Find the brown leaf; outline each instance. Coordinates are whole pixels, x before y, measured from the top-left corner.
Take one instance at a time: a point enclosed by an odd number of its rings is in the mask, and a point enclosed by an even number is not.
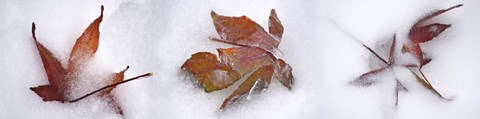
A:
[[[64,102],[65,100],[63,96],[56,87],[49,85],[41,85],[43,86],[33,87],[29,88],[36,93],[39,96],[43,98],[43,101],[57,101]]]
[[[34,91],[45,100],[49,100],[54,99],[59,101],[63,101],[66,99],[63,95],[67,89],[65,82],[64,84],[65,79],[66,71],[62,66],[60,62],[54,57],[53,56],[51,52],[47,49],[40,43],[38,41],[36,37],[35,32],[36,28],[34,23],[32,23],[32,35],[36,45],[37,49],[42,60],[43,65],[47,75],[48,80],[50,84],[50,85],[46,86],[42,86],[32,89]],[[57,91],[50,91],[54,89]],[[51,94],[46,94],[48,93],[53,93]],[[49,96],[53,96],[54,97],[49,97]]]
[[[82,64],[87,60],[93,56],[96,52],[98,48],[99,42],[99,34],[100,36],[99,28],[101,21],[102,23],[103,16],[103,12],[104,8],[102,5],[101,10],[101,15],[91,23],[88,27],[76,41],[76,42],[70,54],[70,58],[68,64],[67,70],[70,74],[78,68],[80,64]]]
[[[194,75],[198,81],[203,87],[206,92],[209,92],[217,90],[223,89],[231,85],[239,79],[240,79],[241,75],[235,71],[229,66],[219,61],[216,55],[206,52],[200,52],[195,54],[194,54],[182,65],[182,69],[184,69]]]
[[[389,61],[388,63],[391,64],[395,63],[394,62],[394,58],[396,43],[396,35],[394,35],[392,43],[390,48]]]
[[[409,34],[409,38],[410,38],[412,42],[417,43],[423,43],[431,40],[435,37],[436,37],[445,30],[451,26],[449,25],[437,23],[433,23],[435,24],[426,25],[428,26],[416,27],[412,28],[412,29]]]
[[[292,68],[282,60],[275,57],[272,52],[278,48],[284,29],[280,21],[277,16],[276,12],[272,9],[269,19],[269,32],[267,33],[264,28],[245,16],[237,17],[230,17],[218,15],[212,11],[211,16],[217,32],[222,39],[210,38],[211,40],[238,46],[241,47],[225,48],[220,48],[216,50],[219,52],[220,61],[219,62],[215,54],[205,52],[201,52],[194,54],[183,65],[181,68],[193,74],[198,81],[204,88],[206,92],[209,92],[222,89],[231,85],[236,81],[243,77],[249,76],[224,102],[220,108],[223,108],[232,102],[234,102],[246,94],[259,91],[267,88],[274,73],[277,79],[286,87],[290,89],[293,81]],[[222,76],[219,78],[218,74],[212,73],[215,71],[223,71]]]
[[[122,111],[110,93],[117,85],[143,77],[147,77],[153,75],[150,73],[148,73],[123,81],[125,72],[129,67],[118,73],[113,74],[110,85],[101,88],[83,96],[72,100],[66,100],[66,90],[70,90],[69,80],[74,80],[78,79],[72,74],[78,71],[80,65],[82,65],[94,55],[98,47],[99,39],[99,26],[102,21],[103,13],[103,5],[101,8],[101,15],[96,19],[90,25],[84,32],[77,40],[72,50],[68,64],[67,69],[64,69],[59,61],[54,57],[50,51],[37,41],[35,34],[35,25],[36,24],[32,23],[32,35],[42,60],[50,85],[46,85],[35,87],[29,88],[33,91],[38,95],[45,101],[75,102],[76,102],[98,92],[103,91],[100,95],[106,97],[114,103],[113,105],[118,113],[122,114]]]
[[[389,67],[384,67],[374,70],[371,71],[363,74],[359,77],[353,81],[348,82],[353,85],[362,86],[369,86],[377,82],[369,77],[371,77],[387,69]]]
[[[293,80],[292,69],[284,60],[280,59],[279,58],[276,62],[275,67],[275,75],[277,79],[278,80],[286,87],[289,89],[291,89],[291,85],[293,84]]]
[[[247,93],[253,93],[250,91],[257,91],[262,90],[267,88],[270,83],[273,74],[273,70],[274,70],[272,65],[268,65],[258,69],[245,80],[230,96],[226,98],[220,108],[221,109],[225,108],[228,105],[236,101],[240,98],[244,96],[246,96]]]
[[[422,78],[412,71],[411,72],[416,78],[419,83],[423,85],[422,86],[426,88],[434,93],[438,96],[443,99],[446,99],[429,83],[427,79]],[[422,73],[421,69],[419,69],[420,72],[423,76],[423,71]]]
[[[129,69],[129,66],[126,67],[126,68],[118,73],[115,73],[113,77],[113,79],[112,79],[110,84],[114,84],[120,82],[122,82],[124,78],[124,75],[125,71]],[[103,96],[104,96],[111,93],[111,92],[116,86],[109,88],[105,90],[105,91],[100,94]]]
[[[253,71],[255,69],[260,67],[264,65],[272,64],[272,55],[266,51],[262,49],[253,47],[233,47],[235,48],[231,48],[223,49],[221,48],[216,50],[220,53],[219,54],[220,59],[223,63],[227,64],[232,67],[233,70],[237,72],[242,76]]]
[[[458,8],[463,6],[463,4],[459,4],[454,6],[453,6],[449,8],[435,11],[434,12],[429,14],[430,15],[425,16],[415,23],[412,28],[416,27],[420,27],[426,23],[426,21],[427,21],[437,16],[449,11],[453,9]]]
[[[419,44],[415,43],[405,43],[403,47],[403,49],[407,52],[411,53],[417,60],[419,64],[422,64],[423,60],[423,53],[421,48]]]
[[[212,11],[211,14],[216,30],[222,39],[218,39],[221,42],[242,46],[250,46],[259,47],[264,49],[268,51],[272,51],[278,47],[280,41],[270,36],[261,26],[245,16],[237,17],[229,17],[218,15]]]
[[[272,9],[270,14],[269,21],[269,33],[270,33],[275,36],[276,36],[278,41],[282,41],[281,40],[284,30],[283,25],[282,25],[280,20],[278,18],[276,13],[274,9]]]

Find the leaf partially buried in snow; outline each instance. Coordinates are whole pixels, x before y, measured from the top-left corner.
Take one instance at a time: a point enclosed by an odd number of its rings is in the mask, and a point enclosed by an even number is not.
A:
[[[183,64],[182,68],[188,71],[194,75],[197,79],[199,83],[203,86],[205,91],[207,92],[211,92],[217,90],[223,89],[233,84],[233,83],[241,78],[240,74],[235,71],[228,65],[219,61],[216,55],[206,52],[198,52],[200,53],[193,54],[190,59],[189,59]]]
[[[47,49],[40,43],[39,43],[35,34],[36,27],[34,23],[32,23],[32,32],[33,38],[42,61],[45,71],[46,71],[49,84],[30,88],[33,91],[39,96],[43,98],[43,101],[75,102],[80,100],[97,92],[104,91],[100,95],[110,100],[114,103],[112,105],[116,108],[118,113],[122,114],[122,110],[116,102],[113,97],[110,93],[115,87],[117,85],[122,83],[124,78],[124,74],[128,67],[120,72],[118,73],[111,73],[111,79],[107,79],[110,85],[93,92],[85,95],[79,98],[73,99],[67,96],[72,85],[73,80],[81,80],[73,74],[76,72],[78,72],[82,69],[79,68],[87,62],[93,56],[97,50],[99,43],[99,34],[100,36],[99,27],[102,21],[104,9],[102,5],[101,10],[101,15],[91,23],[81,36],[77,39],[75,44],[73,48],[68,62],[67,69],[63,68],[61,64],[57,58],[53,57],[52,53]],[[144,77],[150,75],[145,75]]]
[[[370,48],[363,44],[362,45],[384,64],[384,67],[368,72],[363,74],[355,80],[350,82],[351,84],[363,86],[369,86],[377,82],[371,77],[385,71],[393,66],[400,66],[408,68],[415,77],[418,82],[427,89],[429,90],[439,97],[446,100],[450,100],[441,95],[429,82],[422,70],[421,70],[423,66],[431,61],[432,59],[428,57],[424,56],[420,43],[424,43],[429,41],[436,37],[445,30],[450,27],[450,25],[438,23],[434,23],[426,25],[425,26],[426,22],[433,18],[450,10],[463,6],[462,4],[459,4],[446,9],[434,11],[434,12],[422,18],[412,26],[408,35],[409,40],[403,46],[402,52],[412,54],[418,62],[418,64],[397,64],[394,59],[394,55],[396,47],[396,39],[394,35],[391,47],[390,48],[390,53],[388,62],[377,54],[377,53]],[[396,100],[396,104],[398,104],[398,92],[400,88],[406,90],[403,84],[396,79],[397,86],[395,91],[397,95]],[[416,68],[420,74],[415,73],[411,68]]]
[[[459,4],[449,8],[440,10],[437,10],[425,16],[415,23],[411,28],[409,32],[408,37],[409,38],[411,42],[407,42],[404,46],[404,50],[411,53],[418,60],[420,67],[424,65],[429,62],[429,59],[424,59],[423,52],[419,44],[422,43],[427,42],[438,36],[441,33],[451,26],[451,25],[439,23],[434,23],[426,25],[428,21],[432,19],[437,16],[447,12],[453,9],[458,8],[463,6],[463,4]]]
[[[286,87],[290,89],[293,82],[292,68],[284,61],[275,57],[273,53],[278,47],[283,34],[283,26],[277,16],[275,10],[272,9],[269,19],[269,32],[265,32],[264,28],[245,16],[237,17],[229,17],[219,15],[212,11],[211,16],[216,29],[222,39],[211,38],[211,40],[238,46],[230,48],[218,48],[219,58],[212,53],[204,52],[195,53],[182,65],[182,69],[192,74],[200,85],[204,88],[205,92],[210,92],[226,88],[242,78],[247,77],[233,93],[228,97],[224,101],[220,108],[222,109],[226,107],[242,97],[252,93],[252,91],[260,91],[268,87],[273,76],[281,82]]]
[[[262,48],[266,50],[271,51],[278,48],[280,42],[279,38],[275,38],[270,34],[265,31],[264,28],[247,17],[246,16],[236,17],[230,17],[218,15],[212,11],[211,14],[216,30],[221,38],[220,41],[231,44],[243,46],[249,46]],[[279,27],[281,26],[280,22],[276,23],[271,23],[276,25],[275,28]],[[275,13],[273,9],[271,13]],[[278,32],[277,30],[273,30],[274,32]],[[281,36],[281,32],[279,35]]]

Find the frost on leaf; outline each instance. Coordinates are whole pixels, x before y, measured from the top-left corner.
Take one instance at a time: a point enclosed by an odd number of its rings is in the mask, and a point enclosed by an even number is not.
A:
[[[112,104],[115,108],[118,113],[123,114],[121,109],[110,93],[115,87],[115,86],[125,82],[124,80],[124,74],[128,67],[118,73],[111,73],[113,79],[105,79],[109,81],[109,85],[85,95],[79,98],[73,99],[67,96],[67,90],[70,90],[72,85],[73,80],[81,80],[77,77],[75,77],[74,73],[79,71],[81,66],[93,56],[97,50],[99,43],[99,27],[103,17],[103,5],[101,8],[101,15],[91,23],[81,36],[77,39],[75,44],[70,55],[70,58],[68,62],[67,69],[63,68],[61,64],[57,58],[53,57],[52,53],[40,43],[39,43],[35,34],[36,26],[35,28],[35,23],[32,23],[32,35],[43,64],[44,68],[46,72],[49,84],[30,88],[33,91],[45,101],[75,102],[78,101],[95,93],[102,92],[98,95],[107,98]],[[135,78],[132,78],[126,81],[134,79],[141,78],[139,77]],[[149,75],[142,75],[142,77],[151,76]]]
[[[434,12],[422,18],[413,25],[408,35],[409,40],[403,45],[402,49],[402,53],[409,53],[414,56],[418,63],[419,64],[406,64],[396,63],[394,60],[396,41],[395,35],[394,35],[390,49],[390,52],[388,61],[379,56],[375,51],[363,44],[362,45],[384,64],[384,67],[379,68],[363,74],[355,80],[350,82],[350,84],[362,86],[369,86],[376,83],[377,81],[372,79],[371,77],[385,71],[393,66],[399,66],[409,68],[410,72],[414,75],[416,79],[421,85],[435,94],[440,98],[447,100],[451,100],[442,96],[429,82],[425,75],[422,71],[421,68],[432,60],[430,57],[425,56],[419,43],[424,43],[429,41],[436,37],[452,25],[448,25],[439,23],[434,23],[426,25],[429,20],[435,17],[452,9],[464,6],[461,4],[446,9],[434,11]],[[396,79],[396,86],[395,91],[397,98],[396,104],[398,104],[398,92],[407,90],[401,82]],[[420,75],[416,73],[412,68],[413,68],[420,73]]]
[[[428,24],[427,22],[433,18],[444,13],[456,8],[462,7],[463,5],[464,4],[459,4],[446,9],[438,10],[425,16],[418,21],[412,26],[408,35],[408,39],[409,38],[411,42],[407,42],[404,46],[404,50],[411,53],[418,60],[419,64],[420,68],[421,67],[426,64],[428,60],[424,59],[423,52],[420,46],[420,43],[428,42],[429,41],[436,37],[441,33],[451,26],[451,25],[444,24],[440,23],[436,23]]]
[[[290,90],[293,82],[292,68],[284,61],[275,57],[272,52],[277,49],[282,37],[284,28],[277,16],[276,12],[272,8],[269,20],[269,32],[265,31],[264,28],[247,17],[243,16],[239,17],[229,17],[219,15],[212,11],[211,16],[216,29],[221,39],[211,38],[211,40],[238,46],[230,48],[221,48],[217,49],[219,58],[214,54],[206,52],[195,53],[182,65],[182,69],[192,74],[200,85],[204,88],[205,92],[210,92],[226,88],[245,76],[245,81],[241,83],[239,87],[229,96],[224,101],[220,108],[222,109],[242,98],[254,92],[258,92],[266,89],[269,85],[273,76],[278,80],[286,87]]]

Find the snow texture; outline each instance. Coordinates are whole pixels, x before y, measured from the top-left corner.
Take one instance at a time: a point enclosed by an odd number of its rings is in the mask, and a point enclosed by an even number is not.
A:
[[[62,63],[65,68],[72,47],[76,39],[91,22],[99,15],[101,5],[105,5],[105,15],[100,27],[100,43],[98,51],[91,62],[85,66],[88,71],[78,74],[87,79],[77,82],[75,97],[100,87],[105,83],[95,77],[110,72],[118,72],[130,64],[130,68],[124,75],[128,78],[148,72],[154,72],[154,77],[137,80],[117,87],[114,92],[124,110],[124,118],[149,119],[159,119],[259,118],[372,119],[480,119],[480,112],[480,52],[480,2],[476,0],[462,1],[432,0],[405,0],[401,1],[385,0],[365,0],[361,1],[341,0],[334,1],[320,0],[303,1],[291,0],[229,0],[225,1],[211,0],[140,0],[136,1],[120,0],[0,0],[0,119],[47,118],[51,119],[100,118],[121,118],[103,100],[93,97],[74,103],[45,102],[28,88],[48,83],[45,72],[31,35],[31,22],[37,23],[37,37]],[[292,66],[296,84],[290,92],[276,80],[264,93],[223,111],[217,109],[234,88],[208,93],[196,87],[179,68],[191,54],[201,51],[216,52],[215,48],[226,48],[231,46],[207,40],[211,37],[218,37],[209,14],[212,10],[221,15],[234,16],[246,15],[264,27],[268,26],[268,16],[272,8],[276,9],[278,16],[286,29],[279,48],[284,54],[280,57]],[[347,83],[360,75],[373,69],[371,54],[353,38],[371,47],[391,39],[393,34],[397,34],[398,44],[406,41],[409,28],[422,16],[436,9],[443,9],[463,2],[464,7],[453,10],[436,18],[437,22],[452,24],[452,26],[432,41],[421,45],[434,60],[423,68],[430,81],[440,93],[454,100],[445,101],[438,98],[415,81],[414,77],[403,67],[394,67],[376,76],[380,83],[367,87],[352,86]],[[395,78],[399,79],[409,91],[400,93],[398,107],[394,107],[394,96]],[[399,55],[395,57],[411,57]]]

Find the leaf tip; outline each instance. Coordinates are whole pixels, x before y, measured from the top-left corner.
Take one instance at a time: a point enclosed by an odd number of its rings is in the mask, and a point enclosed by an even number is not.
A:
[[[217,14],[213,11],[211,11],[211,15],[212,19],[213,19],[217,18],[218,14]]]
[[[35,41],[36,41],[36,37],[35,33],[36,27],[34,22],[32,22],[32,35]]]
[[[458,8],[463,6],[463,4],[458,4],[454,6],[453,5],[452,10],[454,8]]]
[[[275,15],[276,17],[276,13],[275,9],[271,9],[271,13],[270,11],[271,16]]]
[[[101,12],[102,14],[104,10],[104,6],[102,5],[101,5]]]

